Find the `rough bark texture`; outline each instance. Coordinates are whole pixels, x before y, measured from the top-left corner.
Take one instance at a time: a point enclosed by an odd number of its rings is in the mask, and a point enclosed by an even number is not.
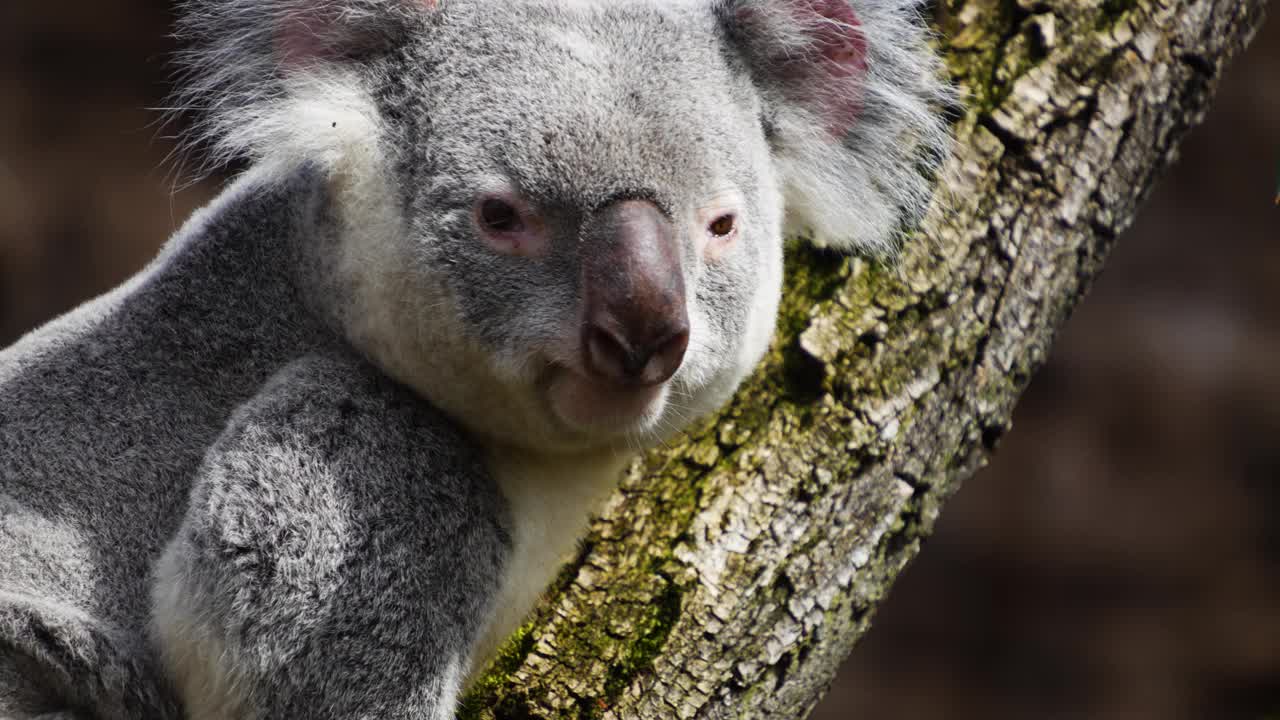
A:
[[[1200,120],[1222,70],[1262,21],[1265,0],[957,0],[941,8],[939,24],[950,69],[968,96],[968,110],[957,122],[958,145],[926,228],[892,269],[795,247],[778,338],[765,364],[726,412],[634,468],[538,611],[468,696],[461,716],[485,718],[800,718],[814,706],[891,584],[931,529],[944,500],[977,469],[1008,425],[1013,403],[1043,359],[1055,331],[1084,292],[1184,133]]]

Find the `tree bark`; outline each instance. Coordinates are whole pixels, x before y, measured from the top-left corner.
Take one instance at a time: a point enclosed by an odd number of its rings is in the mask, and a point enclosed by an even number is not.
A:
[[[546,598],[468,695],[460,715],[466,718],[800,718],[812,709],[898,574],[931,530],[944,501],[978,469],[1007,427],[1014,402],[1046,356],[1050,340],[1098,272],[1114,239],[1129,223],[1159,172],[1175,157],[1178,139],[1201,119],[1224,65],[1243,48],[1262,20],[1266,0],[953,0],[940,9],[937,21],[949,69],[967,96],[967,109],[957,121],[957,149],[940,181],[937,201],[920,234],[892,268],[797,246],[789,250],[789,277],[776,341],[764,365],[726,411],[634,467]]]

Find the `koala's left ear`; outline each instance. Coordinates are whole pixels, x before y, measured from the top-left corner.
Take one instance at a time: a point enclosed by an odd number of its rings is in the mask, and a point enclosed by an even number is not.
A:
[[[955,99],[931,47],[918,0],[723,0],[716,9],[730,45],[741,57],[764,101],[765,117],[785,193],[789,232],[807,235],[828,246],[889,253],[922,216],[931,200],[933,173],[949,151],[950,139],[943,112]]]
[[[180,0],[178,34],[188,46],[176,59],[182,80],[173,101],[179,111],[195,111],[194,141],[211,153],[212,166],[243,157],[258,160],[274,154],[331,164],[336,157],[366,153],[376,137],[378,118],[368,94],[375,60],[425,32],[431,18],[438,10],[438,0]]]

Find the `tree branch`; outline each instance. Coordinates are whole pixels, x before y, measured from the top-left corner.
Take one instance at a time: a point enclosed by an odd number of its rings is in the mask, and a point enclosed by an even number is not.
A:
[[[1046,356],[1051,338],[1097,274],[1115,237],[1127,227],[1158,173],[1174,158],[1178,140],[1201,119],[1224,65],[1242,49],[1262,21],[1265,0],[954,0],[938,14],[948,66],[970,100],[957,125],[958,144],[926,228],[893,270],[796,246],[790,252],[788,285],[775,346],[756,376],[722,415],[635,466],[543,603],[469,695],[461,716],[487,718],[797,718],[813,708],[900,570],[914,556],[947,497],[976,470],[1007,428],[1015,400]]]

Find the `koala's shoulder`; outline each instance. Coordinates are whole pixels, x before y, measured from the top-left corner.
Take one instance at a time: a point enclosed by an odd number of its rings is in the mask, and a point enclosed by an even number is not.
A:
[[[170,671],[189,701],[261,707],[261,717],[406,716],[401,705],[431,706],[431,700],[405,691],[405,687],[428,688],[435,678],[456,676],[496,588],[511,547],[506,507],[473,445],[440,414],[357,358],[339,354],[308,356],[285,367],[235,414],[198,473],[184,523],[157,564],[152,591],[153,623]]]
[[[440,413],[357,358],[338,354],[301,358],[277,373],[256,397],[236,412],[222,437],[209,452],[192,495],[182,541],[198,558],[195,563],[237,576],[235,587],[244,602],[264,602],[291,614],[332,594],[355,577],[373,589],[391,590],[406,572],[467,584],[466,570],[439,563],[446,556],[470,568],[500,566],[510,540],[505,501],[486,471],[476,446]]]

